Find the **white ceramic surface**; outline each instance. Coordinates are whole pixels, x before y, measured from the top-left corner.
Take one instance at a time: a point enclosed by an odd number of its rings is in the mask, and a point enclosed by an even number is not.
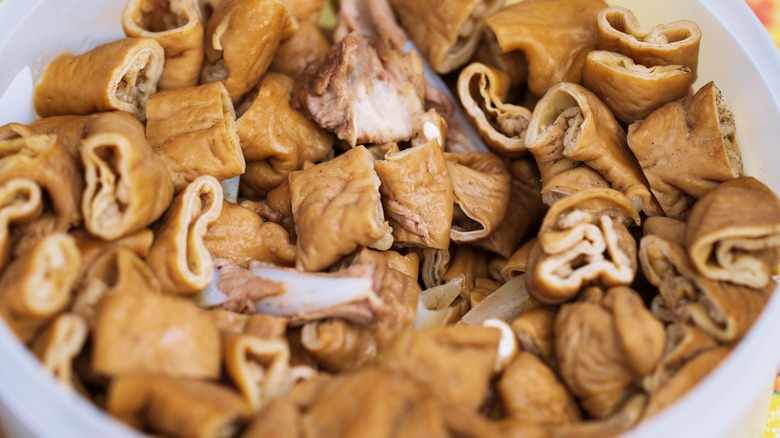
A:
[[[632,8],[645,26],[682,19],[693,19],[702,28],[703,34],[698,86],[713,79],[731,103],[737,120],[739,138],[749,172],[780,192],[780,176],[774,172],[780,161],[780,59],[776,49],[755,18],[741,0],[617,0],[609,2]],[[82,52],[96,45],[122,36],[119,18],[124,0],[0,0],[0,125],[11,121],[28,122],[33,119],[32,102],[33,84],[48,61],[62,51]],[[690,437],[749,436],[759,430],[760,412],[768,403],[767,387],[780,360],[780,295],[776,294],[755,326],[724,363],[703,382],[672,408],[647,421],[628,435],[635,437],[681,436]],[[0,323],[0,416],[11,437],[132,437],[138,435],[110,418],[79,396],[63,388],[39,367],[34,357],[16,341],[4,324]]]

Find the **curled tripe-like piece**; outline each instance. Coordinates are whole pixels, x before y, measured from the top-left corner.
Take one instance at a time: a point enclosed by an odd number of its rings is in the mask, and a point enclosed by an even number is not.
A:
[[[754,289],[741,285],[706,278],[695,269],[682,246],[676,243],[654,235],[647,235],[641,239],[639,255],[642,268],[649,282],[658,288],[659,293],[652,302],[653,311],[664,320],[690,322],[700,327],[714,338],[722,342],[732,342],[740,340],[758,317],[771,296],[775,283],[771,282],[761,289]]]
[[[205,31],[205,50],[206,58],[201,75],[201,83],[223,81],[233,103],[237,104],[244,95],[255,86],[270,65],[281,41],[292,36],[297,29],[297,23],[280,2],[273,0],[248,0],[244,1],[220,1],[208,20]]]
[[[217,379],[221,373],[221,338],[219,329],[209,315],[191,303],[181,298],[154,294],[141,291],[126,291],[105,296],[98,308],[93,331],[91,365],[96,373],[111,377],[129,373],[147,373],[175,377],[201,379]]]
[[[692,263],[701,274],[710,279],[723,281],[758,289],[764,288],[772,282],[772,275],[780,260],[780,199],[766,186],[751,176],[722,183],[704,196],[694,205],[687,225],[685,245]]]
[[[472,245],[488,250],[506,258],[510,258],[522,240],[526,238],[529,233],[534,231],[544,215],[547,209],[540,196],[541,185],[539,174],[533,161],[529,159],[515,160],[508,166],[512,175],[511,190],[509,204],[504,219],[494,233],[486,238],[473,243]]]
[[[78,157],[80,153],[80,143],[83,138],[85,123],[95,115],[63,115],[40,118],[28,124],[12,123],[0,126],[0,140],[9,140],[39,135],[56,135],[59,141],[74,157]]]
[[[400,152],[389,152],[384,155],[384,160],[374,162],[376,173],[381,181],[380,190],[384,198],[383,206],[388,222],[393,229],[394,243],[399,244],[420,246],[438,249],[448,249],[450,242],[453,208],[453,186],[449,173],[443,150],[436,141],[432,140],[423,146],[414,147]]]
[[[73,360],[81,353],[88,336],[88,327],[86,321],[79,316],[69,313],[63,313],[53,320],[35,340],[31,348],[45,369],[52,373],[52,375],[67,386],[72,388],[78,384],[73,369]]]
[[[206,287],[210,282],[213,275],[212,258],[203,241],[209,226],[219,218],[223,203],[222,187],[216,179],[210,176],[202,176],[195,179],[172,202],[149,252],[147,261],[157,277],[164,292],[182,294],[192,294]]]
[[[337,372],[354,371],[372,363],[376,358],[378,351],[377,340],[373,333],[364,326],[341,319],[326,319],[307,323],[301,331],[301,343],[306,350],[316,361],[319,367],[330,372]]]
[[[154,233],[148,229],[144,229],[116,240],[106,241],[92,235],[85,228],[71,230],[68,234],[74,238],[83,260],[83,266],[84,270],[89,269],[97,259],[119,247],[124,247],[139,257],[143,259],[147,256],[154,239]]]
[[[507,96],[510,84],[508,74],[480,63],[472,63],[461,71],[458,80],[458,94],[466,112],[475,124],[480,133],[492,150],[503,157],[518,157],[526,154],[525,139],[526,133],[532,114],[530,110],[524,107],[506,103]]]
[[[635,209],[652,216],[662,214],[662,210],[651,193],[646,179],[638,162],[627,145],[625,133],[606,105],[594,94],[582,86],[571,83],[561,82],[551,87],[535,108],[526,136],[526,146],[534,156],[539,167],[542,179],[542,197],[547,206],[574,192],[591,187],[610,187],[626,195]]]
[[[293,266],[295,259],[295,245],[291,243],[289,234],[282,226],[276,223],[262,220],[259,215],[250,209],[224,200],[221,215],[209,228],[204,238],[204,242],[213,257],[227,259],[240,266],[247,267],[251,260],[272,263],[281,266]]]
[[[321,270],[335,263],[339,257],[349,254],[360,246],[367,246],[382,250],[388,249],[393,243],[392,229],[385,220],[379,191],[380,181],[375,172],[372,156],[364,146],[358,146],[333,159],[316,165],[308,169],[291,173],[289,177],[292,209],[297,237],[297,254],[296,267],[310,271]]]
[[[67,231],[70,227],[79,223],[83,219],[80,207],[84,188],[84,178],[76,160],[61,143],[55,135],[35,135],[27,137],[4,141],[0,141],[0,183],[16,178],[24,178],[36,182],[45,192],[51,202],[53,211],[53,223],[50,231]]]
[[[531,423],[555,425],[564,424],[572,424],[581,421],[581,415],[576,403],[564,384],[559,379],[551,368],[531,353],[522,350],[503,373],[497,384],[497,391],[507,416],[514,419]]]
[[[243,155],[247,163],[246,171],[241,177],[242,191],[263,196],[283,183],[291,172],[302,169],[305,161],[318,162],[324,159],[331,153],[334,140],[332,135],[291,107],[291,94],[296,82],[293,79],[282,74],[270,72],[263,77],[258,85],[255,93],[251,93],[245,100],[248,107],[235,123]]]
[[[495,232],[504,220],[508,207],[511,191],[511,176],[502,160],[495,154],[483,152],[473,152],[469,153],[445,153],[448,169],[453,184],[455,208],[450,236],[453,241],[458,243],[471,242],[486,238]]]
[[[38,331],[71,303],[71,291],[77,282],[82,260],[73,238],[63,233],[53,233],[40,240],[7,267],[0,281],[0,315],[20,340],[25,343],[31,341]]]
[[[250,335],[226,336],[223,349],[225,366],[228,375],[241,392],[251,409],[258,411],[271,400],[284,394],[300,379],[312,377],[317,374],[315,370],[304,366],[291,367],[289,346],[284,339],[272,339],[266,340]]]
[[[81,207],[84,218],[84,226],[91,234],[106,240],[114,240],[141,230],[159,218],[166,210],[173,196],[173,185],[165,163],[154,154],[144,138],[144,126],[134,118],[122,112],[103,113],[90,119],[85,127],[85,138],[82,142],[81,152],[86,184]]]
[[[695,356],[683,365],[669,378],[667,382],[656,391],[650,395],[650,399],[644,414],[644,418],[650,418],[659,412],[671,405],[693,388],[723,361],[731,353],[731,348],[724,346],[710,349]]]
[[[719,343],[698,326],[688,323],[672,323],[666,326],[666,344],[662,358],[655,370],[641,381],[642,388],[651,396],[667,383],[672,376],[686,363],[699,354],[717,347]]]
[[[598,28],[598,49],[611,51],[628,56],[637,63],[648,67],[672,65],[681,65],[690,68],[695,81],[698,63],[699,47],[701,37],[701,32],[698,26],[692,21],[684,20],[649,28],[641,26],[635,15],[628,9],[617,5],[600,10],[597,18]]]
[[[532,296],[544,303],[555,304],[574,298],[583,287],[594,282],[606,287],[631,284],[637,271],[637,244],[627,227],[639,223],[639,216],[625,196],[613,189],[587,189],[559,201],[550,208],[542,224],[536,245],[531,251],[526,277],[526,283]]]
[[[210,175],[220,180],[228,179],[242,174],[247,168],[237,132],[235,110],[225,87],[220,83],[212,83],[157,93],[150,98],[147,104],[147,118],[146,134],[150,147],[165,163],[170,171],[176,192],[180,191],[190,182],[201,175]]]
[[[446,0],[435,5],[435,13],[431,11],[431,4],[412,0],[389,0],[401,23],[419,49],[424,53],[432,67],[437,73],[448,73],[465,64],[472,56],[477,49],[481,38],[485,18],[495,12],[503,6],[504,0]]]
[[[653,111],[667,103],[688,96],[694,77],[690,67],[679,65],[665,65],[648,67],[637,63],[627,56],[607,51],[592,51],[587,56],[583,71],[583,85],[597,95],[611,110],[618,120],[628,123],[644,119]]]
[[[43,203],[40,187],[33,181],[21,178],[14,178],[0,185],[0,273],[4,269],[9,260],[11,247],[10,236],[10,227],[14,224],[26,222],[40,216],[43,209]]]
[[[507,280],[526,272],[528,268],[528,262],[530,257],[531,251],[537,243],[537,238],[533,237],[519,247],[506,261],[500,272],[501,277]]]
[[[126,34],[131,37],[147,37],[155,40],[164,48],[165,60],[164,67],[158,83],[159,90],[173,89],[196,85],[199,77],[204,55],[204,32],[195,2],[187,0],[129,0],[122,13],[122,26]]]
[[[552,306],[538,306],[523,313],[511,322],[511,327],[517,338],[521,349],[536,356],[543,361],[549,366],[553,368],[557,368],[557,361],[555,357],[554,344],[555,339],[554,332],[555,321],[559,308]]]
[[[596,289],[583,300],[561,306],[555,322],[555,350],[560,376],[575,397],[579,398],[585,411],[597,418],[604,418],[613,414],[632,393],[631,385],[635,380],[651,373],[659,362],[664,351],[665,339],[664,325],[645,307],[640,295],[628,287],[614,287],[605,292]]]
[[[651,191],[658,201],[666,216],[678,219],[686,219],[695,201],[720,183],[744,175],[741,153],[736,138],[736,126],[734,118],[718,88],[711,82],[704,86],[694,95],[667,104],[653,112],[645,119],[630,125],[627,138],[629,146],[636,156],[649,183]]]
[[[299,21],[299,27],[297,32],[292,36],[281,43],[276,53],[270,66],[269,71],[278,72],[294,78],[302,77],[309,63],[319,63],[325,58],[331,46],[322,31],[314,21]]]
[[[212,382],[168,377],[154,374],[131,373],[121,375],[111,381],[108,391],[106,409],[111,415],[125,423],[141,430],[149,430],[161,435],[183,437],[223,437],[235,435],[242,425],[251,415],[249,407],[239,394],[225,386]]]
[[[587,53],[596,48],[597,37],[596,16],[601,9],[607,6],[603,0],[526,0],[507,7],[488,17],[485,21],[488,32],[487,38],[496,40],[498,46],[503,54],[515,57],[525,57],[528,65],[528,89],[537,96],[542,96],[555,84],[562,81],[580,83],[583,65]]]
[[[95,259],[87,268],[75,295],[70,311],[83,318],[90,328],[94,325],[94,321],[99,304],[105,296],[118,293],[160,293],[159,283],[151,270],[141,257],[128,247],[120,244],[106,251]]]
[[[140,120],[145,120],[145,105],[147,100],[157,89],[157,84],[162,73],[165,60],[164,48],[152,38],[126,38],[101,45],[81,55],[66,53],[60,55],[48,64],[35,89],[34,104],[36,112],[43,117],[62,115],[86,115],[101,111],[118,110],[129,112]]]

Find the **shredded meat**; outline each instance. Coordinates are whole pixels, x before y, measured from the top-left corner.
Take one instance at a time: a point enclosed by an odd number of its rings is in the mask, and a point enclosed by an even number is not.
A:
[[[310,66],[307,72],[308,81],[295,93],[295,105],[322,127],[332,131],[341,139],[352,145],[374,143],[378,144],[409,140],[415,133],[416,121],[424,112],[422,95],[424,87],[423,70],[420,58],[413,53],[401,54],[387,48],[382,44],[358,33],[351,33],[346,36],[333,48],[324,62],[318,66]]]

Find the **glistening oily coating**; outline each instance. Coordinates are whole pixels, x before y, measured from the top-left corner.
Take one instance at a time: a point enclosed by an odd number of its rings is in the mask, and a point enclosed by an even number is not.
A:
[[[141,433],[175,437],[616,436],[667,408],[707,376],[745,336],[773,294],[780,253],[780,198],[743,168],[735,115],[713,81],[695,91],[701,30],[688,20],[645,28],[630,10],[595,0],[528,0],[505,7],[503,0],[342,0],[333,26],[323,26],[322,0],[128,0],[119,23],[128,37],[52,59],[37,83],[34,99],[39,121],[0,126],[0,319],[57,380]]]

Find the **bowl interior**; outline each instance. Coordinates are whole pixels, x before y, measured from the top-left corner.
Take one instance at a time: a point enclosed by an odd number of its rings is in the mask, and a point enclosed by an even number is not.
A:
[[[610,4],[623,5],[634,11],[645,26],[687,19],[695,21],[703,31],[697,88],[712,80],[723,92],[735,115],[746,167],[749,172],[780,193],[780,175],[773,171],[780,158],[780,150],[775,144],[780,135],[780,60],[775,47],[742,1],[700,0],[613,0]],[[10,122],[28,122],[35,119],[32,103],[33,85],[49,61],[63,51],[83,52],[96,45],[123,37],[119,18],[125,2],[121,0],[6,0],[0,2],[0,84],[0,125]],[[780,333],[780,297],[775,296],[756,325],[724,363],[672,409],[663,412],[632,432],[636,436],[717,436],[728,435],[771,380],[780,355],[773,334]],[[0,415],[13,436],[138,436],[134,432],[115,422],[74,393],[57,388],[58,383],[39,367],[36,360],[13,337],[4,324],[0,324],[0,411]]]

